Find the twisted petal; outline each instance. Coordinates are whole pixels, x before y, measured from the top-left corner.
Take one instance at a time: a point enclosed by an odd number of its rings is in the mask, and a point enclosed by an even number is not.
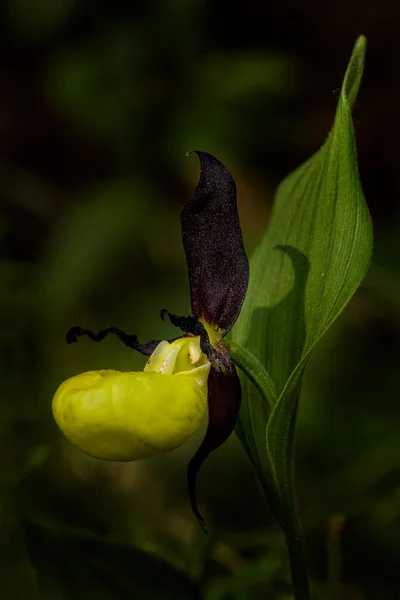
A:
[[[196,476],[201,466],[212,451],[216,449],[227,440],[233,431],[236,423],[240,407],[241,395],[240,381],[235,368],[232,364],[231,369],[228,375],[212,368],[210,372],[208,382],[208,400],[209,420],[207,432],[202,443],[188,465],[188,485],[190,501],[192,509],[200,524],[205,531],[205,522],[198,509],[196,498]]]
[[[145,355],[150,356],[159,344],[161,340],[152,340],[142,344],[138,342],[136,335],[132,334],[128,334],[122,330],[113,326],[107,328],[96,333],[78,326],[74,326],[67,332],[66,339],[67,343],[71,344],[77,342],[79,336],[88,336],[92,341],[99,342],[103,341],[106,336],[110,333],[117,335],[120,340],[128,347],[133,349]]]
[[[225,333],[232,327],[238,317],[247,289],[249,274],[249,266],[243,244],[236,202],[236,188],[234,180],[226,167],[210,154],[203,152],[196,152],[200,160],[201,171],[195,193],[182,210],[181,216],[182,238],[188,267],[193,316],[204,320]]]

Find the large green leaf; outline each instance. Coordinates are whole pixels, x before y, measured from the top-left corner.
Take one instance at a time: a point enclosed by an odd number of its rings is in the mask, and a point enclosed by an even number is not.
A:
[[[351,112],[360,84],[365,57],[366,39],[360,36],[355,46],[343,82],[333,127],[324,145],[316,154],[287,178],[278,189],[268,230],[250,261],[251,272],[249,290],[238,322],[233,331],[233,341],[249,349],[266,368],[277,390],[278,398],[270,416],[256,389],[243,377],[243,401],[237,433],[256,468],[274,514],[286,531],[292,527],[295,510],[292,479],[294,435],[297,407],[303,373],[311,351],[349,301],[366,273],[371,256],[372,234],[370,218],[360,184]]]
[[[96,600],[129,600],[133,599],[150,600],[200,600],[200,595],[194,583],[184,575],[155,557],[127,545],[104,540],[88,534],[58,530],[51,527],[28,523],[25,528],[30,556],[37,573],[38,584],[46,600],[87,600],[96,598]]]

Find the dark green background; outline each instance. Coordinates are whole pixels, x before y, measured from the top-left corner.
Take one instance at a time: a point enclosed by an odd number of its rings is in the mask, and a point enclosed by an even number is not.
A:
[[[297,469],[300,510],[306,532],[312,572],[317,580],[325,579],[327,523],[343,514],[343,583],[340,599],[400,599],[400,454],[399,450],[400,330],[399,110],[400,98],[399,49],[400,5],[394,2],[249,1],[242,3],[183,0],[133,2],[126,0],[10,0],[1,4],[0,103],[0,369],[1,375],[0,440],[0,596],[6,600],[42,598],[30,557],[40,570],[63,573],[54,585],[70,589],[48,592],[50,598],[194,598],[156,563],[142,569],[142,555],[132,554],[125,564],[112,549],[96,572],[91,543],[53,542],[52,533],[37,534],[37,523],[88,532],[130,544],[160,557],[191,577],[206,600],[283,598],[289,577],[283,540],[268,513],[249,463],[234,436],[205,465],[199,477],[199,499],[212,533],[206,539],[191,513],[186,492],[186,464],[201,436],[169,455],[132,464],[111,464],[87,458],[65,441],[52,420],[51,398],[61,380],[90,368],[140,369],[144,361],[110,337],[99,346],[85,339],[70,347],[64,342],[67,329],[76,323],[95,330],[113,324],[146,339],[172,337],[176,331],[158,319],[161,308],[188,315],[190,303],[178,212],[195,187],[198,170],[196,157],[185,158],[186,149],[202,149],[215,155],[229,167],[237,182],[239,207],[246,248],[250,253],[266,229],[276,183],[320,147],[332,122],[340,84],[357,34],[365,33],[369,44],[365,75],[354,114],[362,182],[375,227],[375,260],[364,284],[316,353],[308,370],[299,419]],[[85,581],[91,572],[96,582],[106,563],[111,574],[95,584]],[[65,574],[62,566],[80,563],[74,577]],[[121,583],[115,596],[113,578]]]

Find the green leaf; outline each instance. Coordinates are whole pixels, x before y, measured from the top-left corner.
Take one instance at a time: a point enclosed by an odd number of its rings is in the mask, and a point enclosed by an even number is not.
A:
[[[242,346],[233,342],[227,342],[226,346],[233,361],[243,372],[250,380],[259,392],[264,403],[264,408],[268,415],[272,410],[277,400],[277,396],[274,383],[268,373],[254,355]]]
[[[250,284],[240,318],[233,331],[232,339],[252,352],[265,367],[276,387],[278,399],[269,418],[258,393],[249,381],[243,378],[243,398],[238,433],[257,471],[275,517],[287,533],[297,524],[293,485],[293,452],[296,415],[303,374],[311,351],[341,312],[360,284],[368,268],[372,247],[372,232],[370,218],[360,184],[351,111],[359,89],[365,57],[366,40],[361,36],[356,43],[344,78],[333,127],[324,145],[313,157],[285,179],[278,189],[269,228],[250,262]]]
[[[92,598],[99,600],[149,599],[154,600],[201,600],[195,584],[184,575],[159,559],[127,545],[104,540],[88,534],[64,531],[36,524],[28,523],[25,527],[29,553],[33,564],[36,569],[39,586],[46,600],[85,600]]]

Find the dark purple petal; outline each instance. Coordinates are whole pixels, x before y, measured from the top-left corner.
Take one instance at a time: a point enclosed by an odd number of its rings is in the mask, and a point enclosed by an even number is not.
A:
[[[200,160],[200,175],[194,195],[186,204],[181,213],[182,238],[187,261],[193,314],[199,318],[204,317],[207,322],[226,332],[230,329],[237,319],[247,290],[249,274],[249,266],[243,244],[236,202],[236,188],[234,180],[226,167],[210,154],[203,152],[196,152]]]
[[[194,457],[190,461],[187,472],[189,496],[192,509],[201,526],[205,531],[205,522],[198,509],[196,499],[196,476],[201,466],[212,451],[216,449],[227,440],[233,431],[238,417],[240,407],[241,395],[241,391],[240,382],[235,367],[231,365],[230,373],[225,374],[215,368],[211,368],[208,380],[208,396],[209,418],[208,427],[204,438]]]
[[[84,335],[88,336],[92,341],[99,342],[103,341],[109,332],[110,333],[117,335],[122,342],[128,347],[133,349],[145,355],[150,356],[160,342],[160,340],[152,340],[143,344],[139,343],[136,336],[132,334],[128,334],[121,330],[115,327],[110,327],[100,331],[96,334],[79,326],[73,326],[68,332],[66,336],[66,340],[69,344],[77,342],[77,338]]]

